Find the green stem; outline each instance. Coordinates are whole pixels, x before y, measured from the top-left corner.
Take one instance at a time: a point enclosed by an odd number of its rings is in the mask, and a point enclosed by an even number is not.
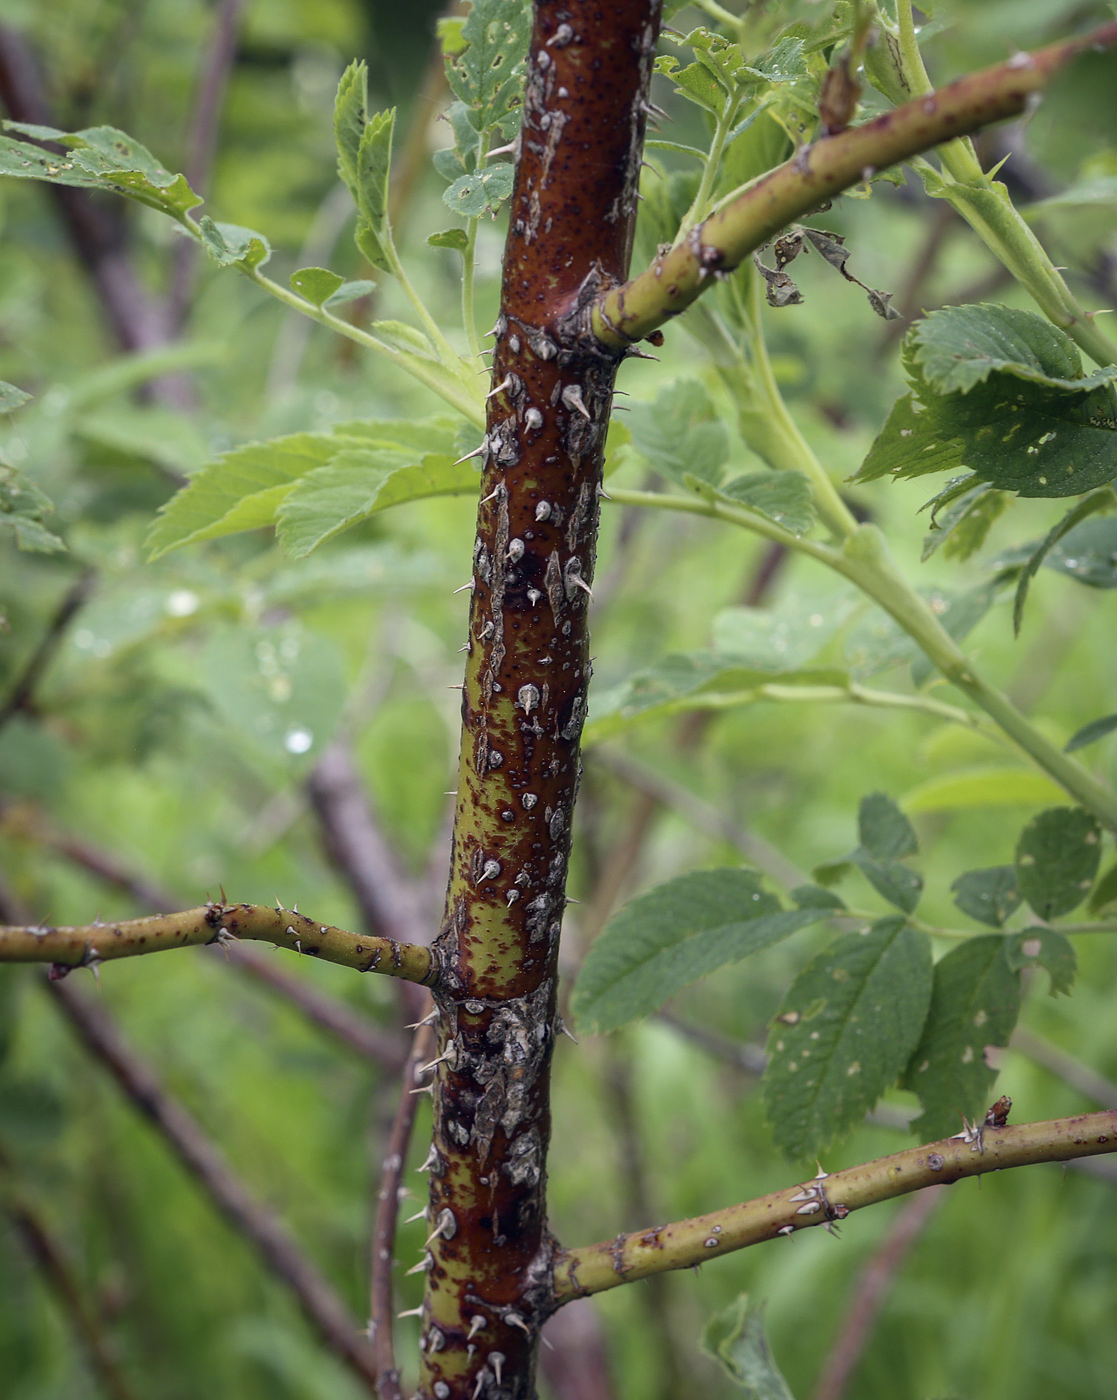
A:
[[[861,524],[840,550],[821,542],[796,536],[765,517],[726,502],[610,487],[609,498],[616,503],[682,511],[727,521],[814,558],[851,581],[899,623],[947,679],[976,702],[1033,761],[1109,828],[1117,832],[1117,798],[1037,730],[1004,694],[982,678],[925,601],[914,590],[892,562],[883,536],[875,526]]]
[[[476,239],[479,220],[472,217],[468,222],[467,231],[467,245],[462,254],[463,262],[462,293],[462,316],[466,337],[471,353],[476,359],[480,359],[482,351],[477,333],[474,304],[475,260]]]
[[[695,0],[696,7],[702,10],[716,21],[736,30],[740,30],[742,23],[742,16],[734,14],[713,0]]]
[[[922,695],[908,695],[871,689],[852,682],[845,685],[799,685],[764,684],[739,692],[704,692],[663,708],[665,713],[681,712],[688,710],[722,710],[767,700],[785,703],[853,703],[871,707],[905,709],[928,714],[973,729],[980,727],[981,719],[974,713]]]
[[[392,272],[399,282],[438,352],[444,368],[454,373],[460,362],[461,358],[447,339],[436,321],[429,311],[408,277],[390,235],[387,241],[387,250],[388,258],[392,265]]]
[[[719,170],[726,140],[740,106],[739,100],[727,98],[725,107],[716,121],[715,130],[708,155],[705,161],[699,185],[691,205],[681,221],[674,245],[676,247],[685,240],[692,229],[708,216],[711,195]]]

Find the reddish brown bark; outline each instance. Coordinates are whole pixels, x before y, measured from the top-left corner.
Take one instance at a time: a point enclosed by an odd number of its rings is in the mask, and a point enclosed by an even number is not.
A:
[[[474,569],[457,814],[445,922],[439,938],[439,1067],[430,1158],[432,1228],[423,1319],[421,1396],[426,1400],[524,1400],[533,1395],[538,1330],[551,1308],[551,1241],[546,1224],[544,1184],[549,1129],[548,1074],[556,1027],[556,961],[589,672],[587,615],[593,571],[603,450],[619,353],[603,351],[590,332],[588,313],[594,297],[624,279],[631,246],[647,90],[659,20],[659,0],[624,0],[611,6],[538,0],[535,17],[495,352]]]

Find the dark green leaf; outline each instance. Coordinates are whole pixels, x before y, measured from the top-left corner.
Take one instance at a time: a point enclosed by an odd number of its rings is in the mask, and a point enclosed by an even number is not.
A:
[[[1016,852],[1016,870],[1021,893],[1040,918],[1050,919],[1070,912],[1085,899],[1093,884],[1100,860],[1100,828],[1095,818],[1083,809],[1059,807],[1041,812],[1026,825],[1018,841]]]
[[[883,860],[894,859],[918,853],[918,841],[913,827],[893,799],[882,793],[874,793],[862,798],[859,809],[859,838],[861,845],[870,856]]]
[[[950,489],[952,499],[939,510],[933,510],[931,527],[923,542],[922,560],[926,561],[941,546],[945,557],[957,559],[962,562],[970,558],[983,544],[993,523],[1004,512],[1011,499],[1005,492],[994,490],[985,482],[972,487],[973,477],[968,475]]]
[[[817,885],[805,884],[797,887],[791,891],[791,897],[799,908],[820,908],[840,911],[846,908],[844,901],[831,891]]]
[[[1014,600],[1013,613],[1013,627],[1015,635],[1019,635],[1025,605],[1031,581],[1055,544],[1089,516],[1103,510],[1111,508],[1115,502],[1113,490],[1107,487],[1091,493],[1075,504],[1045,536],[1020,572]]]
[[[364,61],[349,63],[340,80],[335,101],[334,126],[338,155],[339,174],[356,200],[358,185],[358,158],[361,141],[368,117],[367,82],[367,66]]]
[[[919,902],[923,887],[923,877],[895,860],[877,860],[859,850],[850,856],[850,860],[865,876],[882,897],[906,913],[913,913]]]
[[[897,400],[861,467],[852,479],[857,482],[867,482],[890,475],[900,479],[957,469],[963,465],[963,446],[941,422],[936,409],[938,400],[934,399],[927,405],[910,392]]]
[[[1020,1005],[1020,978],[1008,962],[1008,940],[1000,934],[980,935],[958,945],[935,965],[933,994],[924,1032],[905,1075],[904,1086],[918,1094],[925,1112],[912,1125],[912,1131],[924,1141],[948,1136],[962,1129],[961,1116],[977,1117],[985,1111],[997,1072],[986,1063],[986,1047],[1005,1047],[1016,1023]]]
[[[362,220],[367,223],[376,237],[382,241],[386,236],[388,201],[388,189],[395,118],[395,108],[377,113],[369,119],[362,134],[358,151],[356,201]]]
[[[715,486],[721,481],[729,450],[726,431],[704,388],[693,380],[679,380],[663,389],[653,404],[633,403],[629,422],[634,447],[656,471],[681,484],[689,473]]]
[[[931,994],[932,968],[929,938],[897,916],[879,920],[868,932],[845,935],[813,959],[791,986],[782,1004],[768,1041],[769,1064],[763,1079],[765,1110],[778,1146],[792,1159],[816,1155],[863,1116],[902,1072],[921,1036]]]
[[[25,551],[45,553],[63,551],[67,547],[60,538],[46,528],[42,522],[54,509],[52,502],[29,478],[0,461],[0,529],[13,531],[18,548]]]
[[[202,243],[210,257],[222,267],[242,263],[248,268],[254,268],[267,262],[271,255],[270,247],[266,238],[257,232],[237,225],[216,222],[207,216],[203,216],[199,223]]]
[[[451,228],[428,236],[427,243],[431,246],[443,248],[448,248],[464,253],[468,248],[468,236],[462,228]]]
[[[1117,713],[1093,721],[1079,729],[1071,738],[1064,747],[1064,752],[1070,753],[1093,743],[1117,729]]]
[[[816,908],[782,911],[776,898],[762,890],[759,876],[750,870],[726,868],[684,874],[627,903],[594,942],[579,974],[571,1004],[580,1026],[593,1031],[608,1031],[657,1010],[664,1002],[695,980],[770,945],[827,916],[830,911]]]
[[[998,866],[965,872],[950,885],[957,907],[977,921],[1000,928],[1019,906],[1021,899],[1015,866]]]
[[[508,140],[518,127],[522,90],[523,64],[530,36],[531,8],[523,0],[474,0],[459,37],[464,46],[447,63],[447,78],[453,92],[469,110],[471,123],[479,133],[496,126]]]
[[[711,1318],[702,1333],[701,1349],[720,1365],[728,1375],[745,1393],[745,1400],[795,1400],[771,1355],[763,1322],[764,1304],[750,1306],[748,1294],[741,1294],[734,1302]]]
[[[803,474],[795,471],[753,473],[737,477],[717,488],[717,494],[727,500],[744,505],[766,516],[798,536],[807,532],[814,523],[815,517],[810,483]]]
[[[495,212],[512,191],[514,176],[514,166],[501,163],[462,175],[444,191],[443,200],[453,212],[463,217],[476,218],[490,210]]]
[[[17,387],[0,380],[0,412],[6,413],[15,410],[25,403],[30,401],[32,396]]]
[[[1067,936],[1058,930],[1043,926],[1036,926],[1008,936],[1006,954],[1011,968],[1018,970],[1024,967],[1040,965],[1049,973],[1051,996],[1061,993],[1069,995],[1073,988],[1077,970],[1077,959],[1075,949]]]
[[[1092,894],[1088,907],[1091,913],[1096,914],[1117,904],[1117,863],[1102,876]]]
[[[332,298],[344,284],[344,280],[340,275],[325,269],[312,267],[298,270],[290,276],[290,284],[297,293],[316,306],[321,306]]]

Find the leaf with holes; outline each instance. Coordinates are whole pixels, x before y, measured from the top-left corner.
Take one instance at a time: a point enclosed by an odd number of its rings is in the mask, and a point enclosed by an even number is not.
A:
[[[1100,860],[1100,827],[1094,816],[1081,808],[1058,807],[1041,812],[1024,827],[1017,845],[1015,865],[1021,894],[1040,918],[1049,919],[1069,913],[1085,899],[1094,883]]]
[[[1071,994],[1077,971],[1077,955],[1069,938],[1059,930],[1043,926],[1034,926],[1009,936],[1006,952],[1009,964],[1015,970],[1040,965],[1049,973],[1050,995]]]
[[[570,1004],[581,1028],[602,1033],[654,1012],[670,998],[697,979],[782,940],[797,930],[831,916],[832,910],[813,907],[782,911],[776,897],[762,890],[759,874],[743,869],[725,868],[691,873],[676,878],[631,901],[615,915],[592,946],[582,966]]]
[[[1001,927],[1020,905],[1021,898],[1015,866],[997,866],[967,872],[958,877],[950,887],[958,908],[975,920],[996,927]]]
[[[468,110],[470,122],[479,133],[497,127],[507,141],[519,126],[524,64],[531,30],[531,7],[523,0],[475,0],[460,32],[461,48],[446,61],[446,76],[451,89]]]
[[[764,1108],[778,1146],[793,1160],[817,1154],[864,1116],[901,1074],[921,1036],[931,995],[932,965],[929,937],[898,916],[879,920],[868,932],[845,935],[813,959],[795,980],[782,1002],[768,1041],[769,1064],[763,1079]]]
[[[466,218],[478,218],[487,211],[495,212],[503,201],[511,195],[514,178],[514,167],[508,164],[500,163],[462,175],[445,190],[443,196],[444,203],[455,213]]]
[[[984,1112],[997,1072],[987,1063],[986,1049],[1005,1047],[1018,1018],[1021,997],[1020,978],[1008,960],[1009,940],[1000,934],[980,935],[956,946],[935,965],[932,997],[923,1035],[911,1059],[902,1084],[918,1095],[925,1111],[912,1125],[912,1131],[923,1141],[945,1137],[960,1130],[962,1114],[973,1118]]]

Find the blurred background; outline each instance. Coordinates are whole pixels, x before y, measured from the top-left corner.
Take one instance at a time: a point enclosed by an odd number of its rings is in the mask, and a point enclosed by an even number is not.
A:
[[[295,561],[261,531],[143,561],[142,542],[153,513],[194,470],[231,446],[362,417],[410,418],[440,407],[414,383],[206,263],[155,212],[9,179],[0,183],[0,376],[35,396],[0,428],[3,455],[51,497],[68,553],[28,554],[0,536],[0,919],[65,923],[191,906],[210,896],[298,906],[321,921],[430,938],[437,928],[458,737],[458,692],[474,504],[461,499],[408,504]],[[768,703],[609,724],[610,693],[666,653],[704,649],[733,606],[824,616],[828,657],[910,690],[910,663],[874,612],[838,594],[832,575],[706,520],[610,510],[604,520],[594,604],[595,679],[564,946],[565,972],[623,899],[694,866],[736,863],[761,840],[794,872],[854,846],[857,800],[876,789],[900,800],[921,836],[925,920],[967,927],[948,890],[959,870],[1009,861],[1021,825],[1061,796],[1009,749],[923,713]],[[766,1300],[771,1348],[800,1400],[1093,1400],[1117,1393],[1117,1166],[1102,1157],[1071,1171],[1044,1165],[852,1216],[838,1240],[819,1230],[607,1295],[557,1318],[543,1381],[554,1400],[686,1400],[739,1393],[697,1345],[704,1322],[742,1291]],[[308,1328],[284,1283],[267,1270],[44,993],[39,969],[0,967],[0,1393],[5,1399],[344,1400],[365,1393]],[[462,352],[457,256],[425,242],[449,221],[429,156],[447,143],[435,3],[345,0],[4,0],[0,5],[0,105],[11,118],[72,129],[106,123],[128,130],[206,196],[206,213],[268,234],[276,279],[309,264],[363,278],[349,199],[335,176],[333,90],[350,58],[367,60],[374,106],[400,105],[393,192],[397,237],[420,290]],[[193,949],[74,975],[174,1096],[363,1321],[370,1214],[405,1041],[397,986],[257,947],[252,958]],[[569,1245],[716,1207],[790,1183],[754,1093],[767,1026],[791,977],[830,935],[811,929],[693,988],[641,1027],[557,1047],[551,1189],[554,1233]],[[804,434],[839,481],[855,471],[903,385],[896,352],[910,317],[948,302],[1028,302],[963,223],[909,180],[838,202],[819,224],[847,236],[859,277],[894,294],[900,322],[874,318],[862,294],[815,258],[797,276],[805,304],[768,313],[776,376]],[[980,144],[986,166],[996,164],[1087,306],[1117,305],[1115,97],[1081,82]],[[1072,567],[1043,570],[1018,641],[1005,606],[991,608],[969,640],[991,676],[1059,743],[1114,705],[1113,558],[1084,587]],[[1078,939],[1080,980],[1072,998],[1052,999],[1037,978],[1000,1082],[1021,1122],[1117,1104],[1116,947],[1101,935]],[[1108,18],[1106,4],[941,2],[929,22],[926,62],[938,82]],[[991,558],[1050,527],[1052,503],[1022,502],[966,566],[921,557],[926,490],[911,482],[851,492],[928,590],[976,586]],[[671,326],[660,362],[625,366],[629,403],[653,403],[676,379],[699,380],[732,425],[734,407],[681,324]],[[823,1163],[830,1170],[907,1146],[915,1097],[898,1092]],[[479,315],[496,309],[503,223],[483,220],[479,240]],[[686,191],[686,161],[655,151],[643,248],[655,244],[656,181]],[[388,279],[352,315],[407,318],[407,305]],[[1111,783],[1117,777],[1112,736],[1083,755]],[[426,1235],[423,1221],[401,1228],[398,1258],[409,1267]],[[617,465],[626,485],[646,482],[649,463],[629,449]],[[670,138],[702,144],[701,116],[688,107]],[[417,1329],[403,1321],[398,1349],[412,1380]],[[775,24],[819,11],[803,3],[768,6]],[[399,1308],[417,1306],[421,1279],[400,1279]],[[427,1108],[421,1108],[411,1166],[426,1155]],[[731,461],[758,469],[730,426]],[[671,18],[683,32],[704,17],[692,8]],[[656,101],[676,112],[671,85],[659,80]],[[884,909],[867,885],[858,905]]]

